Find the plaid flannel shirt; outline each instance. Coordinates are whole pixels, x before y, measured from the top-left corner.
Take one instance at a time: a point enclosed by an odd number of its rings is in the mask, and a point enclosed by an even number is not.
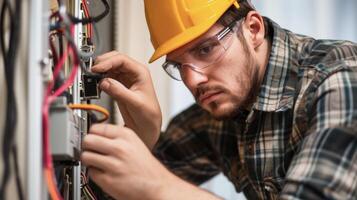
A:
[[[281,28],[270,19],[264,18],[272,31],[272,46],[269,61],[266,69],[265,76],[256,100],[251,110],[240,110],[236,118],[228,120],[220,121],[214,119],[197,105],[193,105],[181,113],[173,119],[154,150],[155,156],[175,174],[194,184],[201,184],[222,171],[232,183],[238,192],[243,191],[247,199],[357,199],[357,45],[347,41],[319,40],[296,34]]]

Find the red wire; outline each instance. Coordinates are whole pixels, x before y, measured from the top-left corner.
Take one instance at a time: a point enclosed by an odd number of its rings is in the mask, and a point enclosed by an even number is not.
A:
[[[49,108],[52,102],[68,88],[72,85],[76,77],[77,71],[78,73],[79,63],[78,59],[75,55],[74,50],[71,44],[68,44],[67,48],[56,65],[54,71],[53,77],[53,81],[48,84],[44,99],[44,102],[42,111],[43,119],[43,156],[45,172],[47,182],[51,196],[54,199],[62,200],[61,194],[58,190],[54,173],[53,163],[52,159],[50,141],[49,136],[50,138],[49,129],[50,131],[49,116]],[[58,88],[52,95],[51,93],[54,83],[60,72],[66,59],[68,58],[68,54],[69,52],[74,60],[74,65],[68,78],[63,85]],[[72,36],[74,27],[72,24],[71,29]]]
[[[86,0],[82,0],[82,2],[84,13],[86,18],[89,18],[90,16],[89,10]],[[92,38],[92,24],[90,23],[89,22],[87,26],[88,28],[88,32],[89,38]]]

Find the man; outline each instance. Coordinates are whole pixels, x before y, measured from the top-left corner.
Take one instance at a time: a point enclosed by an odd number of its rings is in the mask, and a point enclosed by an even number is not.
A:
[[[141,64],[114,51],[99,57],[92,71],[108,73],[108,77],[101,84],[101,88],[116,100],[125,120],[125,127],[110,125],[93,125],[89,135],[84,138],[82,160],[90,168],[89,172],[92,179],[114,198],[123,199],[218,199],[213,195],[193,185],[202,183],[220,172],[224,173],[234,185],[237,191],[243,191],[247,199],[357,199],[357,45],[346,41],[318,40],[284,30],[271,20],[260,16],[247,1],[222,0],[198,1],[170,0],[145,0],[145,7],[147,20],[155,50],[151,62],[164,55],[167,61],[162,66],[172,78],[183,81],[198,102],[174,118],[156,146],[161,124],[161,115],[148,70]],[[157,161],[147,148],[152,149],[155,145],[154,154],[172,173]]]

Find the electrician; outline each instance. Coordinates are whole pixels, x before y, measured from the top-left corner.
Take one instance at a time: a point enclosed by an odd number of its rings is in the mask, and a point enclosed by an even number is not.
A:
[[[234,185],[238,192],[243,192],[248,199],[357,199],[357,45],[348,41],[318,40],[287,31],[268,18],[261,16],[248,1],[222,0],[145,0],[146,19],[155,51],[150,62],[167,55],[162,67],[173,79],[182,80],[197,102],[174,118],[158,142],[161,124],[161,112],[148,69],[142,64],[115,51],[99,56],[92,71],[106,73],[110,76],[102,81],[100,88],[116,100],[125,121],[125,126],[105,125],[93,125],[83,142],[84,151],[81,158],[84,164],[90,167],[89,172],[92,179],[106,192],[118,199],[218,199],[218,197],[195,186],[201,184],[222,171]]]

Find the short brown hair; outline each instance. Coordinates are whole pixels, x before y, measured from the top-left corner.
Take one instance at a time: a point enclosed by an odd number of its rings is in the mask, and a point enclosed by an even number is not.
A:
[[[251,11],[256,10],[249,0],[237,0],[239,4],[239,8],[238,9],[234,6],[231,6],[222,16],[217,22],[224,26],[228,26],[230,24],[235,21],[238,21],[246,17],[247,14]],[[266,38],[269,34],[269,27],[266,21],[264,19],[265,31],[265,36]]]

